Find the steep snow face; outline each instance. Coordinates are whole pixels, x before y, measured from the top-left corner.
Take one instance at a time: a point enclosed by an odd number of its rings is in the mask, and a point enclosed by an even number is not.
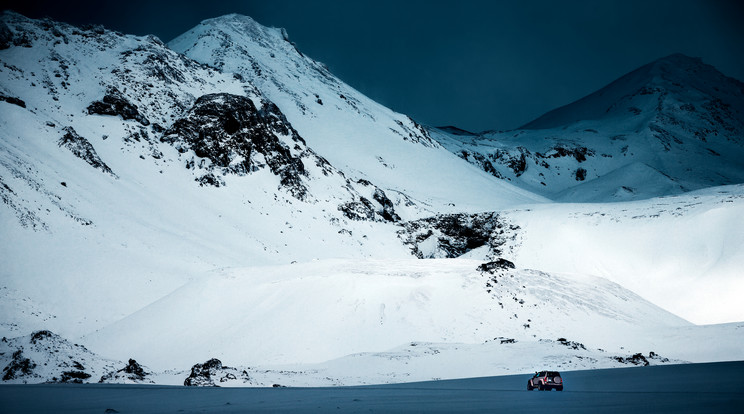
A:
[[[289,41],[286,31],[262,26],[246,16],[230,15],[208,20],[168,43],[171,48],[196,60],[225,72],[232,72],[249,81],[280,108],[310,147],[351,178],[371,181],[386,191],[403,192],[419,203],[430,205],[438,212],[492,210],[517,203],[534,202],[540,198],[499,181],[460,162],[431,139],[427,131],[407,116],[395,113],[371,100],[333,76],[324,65],[305,56]]]
[[[621,201],[676,194],[711,186],[744,183],[744,84],[726,76],[697,59],[679,55],[672,55],[649,64],[624,76],[606,87],[576,102],[550,112],[516,131],[469,134],[445,129],[432,131],[432,135],[447,148],[493,175],[556,200],[580,202]]]

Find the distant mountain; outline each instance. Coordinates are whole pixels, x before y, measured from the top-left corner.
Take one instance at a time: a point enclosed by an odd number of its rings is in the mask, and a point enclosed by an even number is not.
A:
[[[598,91],[573,103],[549,112],[515,131],[465,135],[447,130],[434,131],[432,135],[450,150],[493,175],[550,198],[562,201],[615,201],[646,198],[680,193],[706,187],[744,182],[744,83],[725,76],[699,59],[678,54],[663,58],[637,69]]]

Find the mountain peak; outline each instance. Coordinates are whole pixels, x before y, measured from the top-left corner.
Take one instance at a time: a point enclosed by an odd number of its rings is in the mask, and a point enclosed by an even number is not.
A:
[[[702,59],[698,57],[693,57],[680,53],[674,53],[667,56],[658,59],[651,64],[666,63],[671,63],[677,65],[698,65],[702,64]]]
[[[628,73],[599,90],[574,102],[546,113],[519,129],[543,129],[566,125],[581,121],[605,119],[609,117],[623,116],[628,109],[643,106],[643,97],[654,100],[654,106],[658,98],[673,98],[678,101],[696,100],[701,96],[707,96],[714,100],[731,101],[735,107],[743,106],[744,83],[726,76],[714,67],[705,63],[701,59],[677,53],[656,60]]]
[[[228,14],[212,18],[202,21],[203,24],[218,25],[236,23],[247,25],[257,25],[262,26],[252,18],[249,16],[235,13]]]
[[[257,41],[268,37],[281,36],[284,40],[288,40],[286,34],[286,29],[280,28],[267,27],[258,22],[250,16],[234,13],[203,20],[198,27],[209,30],[217,30],[223,32],[235,32],[248,37],[252,40]]]

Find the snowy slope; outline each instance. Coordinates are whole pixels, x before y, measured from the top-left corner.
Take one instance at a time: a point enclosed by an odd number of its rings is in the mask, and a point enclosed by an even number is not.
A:
[[[648,300],[686,319],[699,324],[743,321],[744,315],[739,299],[744,291],[744,279],[740,276],[744,256],[744,185],[711,188],[677,196],[625,203],[603,204],[554,204],[501,214],[520,227],[518,246],[514,248],[512,259],[520,266],[552,272],[573,272],[600,276],[613,281],[639,294]]]
[[[476,173],[431,140],[426,130],[405,115],[395,113],[368,98],[333,76],[324,65],[304,55],[290,42],[286,30],[261,26],[248,16],[228,15],[206,21],[168,43],[171,48],[195,60],[227,72],[233,72],[248,80],[277,105],[312,148],[353,179],[367,179],[387,191],[402,192],[438,211],[478,211],[498,209],[510,204],[540,201],[539,197],[491,178],[481,172]]]
[[[121,359],[130,354],[158,369],[177,368],[180,361],[200,361],[215,357],[225,361],[239,361],[246,365],[320,362],[363,351],[383,351],[411,341],[481,343],[496,336],[506,336],[514,338],[563,337],[598,343],[597,347],[608,347],[619,340],[630,327],[652,328],[689,324],[603,279],[573,275],[546,274],[535,271],[478,271],[479,261],[459,259],[420,260],[410,259],[405,261],[326,261],[277,267],[226,270],[187,285],[129,317],[84,338],[85,343],[102,354]],[[174,312],[181,316],[175,321]]]
[[[434,138],[455,153],[494,175],[555,200],[577,202],[621,201],[676,194],[717,185],[744,183],[744,83],[725,76],[700,60],[682,55],[671,55],[639,68],[589,96],[548,113],[518,130],[475,134],[445,129],[431,131]]]
[[[218,267],[264,263],[285,263],[322,257],[409,256],[392,227],[393,213],[427,211],[408,202],[398,208],[374,184],[352,182],[308,148],[283,117],[252,85],[178,55],[153,38],[127,36],[97,28],[83,29],[47,20],[36,21],[6,12],[2,21],[11,29],[13,46],[0,51],[3,93],[14,98],[0,102],[0,197],[0,220],[4,241],[0,247],[0,272],[8,301],[29,300],[38,311],[38,322],[50,321],[49,330],[74,336],[129,314],[180,286],[194,274]],[[241,105],[251,117],[235,120],[236,134],[254,135],[250,154],[239,147],[220,146],[222,137],[236,137],[223,114],[232,105]],[[11,333],[18,321],[30,319],[24,308],[13,308],[4,324]],[[213,141],[195,142],[190,138],[201,133]],[[29,323],[21,333],[44,327]],[[298,166],[288,172],[283,163]]]

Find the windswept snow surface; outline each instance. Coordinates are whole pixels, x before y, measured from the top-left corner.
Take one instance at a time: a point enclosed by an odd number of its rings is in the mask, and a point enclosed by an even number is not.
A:
[[[744,253],[744,186],[738,185],[706,189],[681,195],[634,202],[607,204],[553,204],[514,211],[504,215],[521,227],[521,240],[513,258],[520,266],[552,272],[564,272],[597,275],[613,281],[639,294],[648,300],[686,319],[699,324],[743,321],[744,311],[739,304],[744,288],[741,272]]]
[[[200,361],[215,357],[223,361],[238,361],[248,365],[320,362],[363,351],[384,351],[414,341],[480,343],[498,336],[525,339],[564,337],[592,344],[599,348],[610,348],[632,329],[652,330],[670,326],[685,326],[689,323],[656,307],[617,285],[598,278],[525,271],[486,273],[475,270],[481,262],[461,259],[415,260],[402,261],[326,261],[277,267],[225,270],[188,284],[149,306],[122,320],[84,338],[84,342],[103,355],[123,359],[132,354],[156,369],[178,368],[180,361]]]

